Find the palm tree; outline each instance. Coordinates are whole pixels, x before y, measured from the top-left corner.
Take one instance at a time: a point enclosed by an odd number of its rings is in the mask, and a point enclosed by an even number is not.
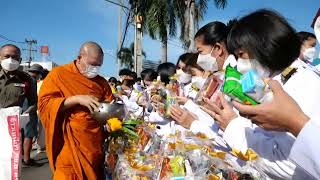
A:
[[[176,36],[176,31],[177,27],[176,22],[176,17],[177,17],[175,12],[174,3],[175,0],[153,0],[153,2],[148,9],[147,13],[146,14],[146,20],[145,24],[146,30],[152,39],[159,39],[161,42],[161,62],[167,62],[167,49],[168,37],[172,37]]]
[[[167,62],[167,47],[168,37],[172,37],[176,36],[176,28],[177,30],[176,21],[176,14],[174,6],[174,2],[177,0],[130,0],[129,3],[132,9],[137,13],[134,13],[143,16],[143,31],[149,34],[152,39],[159,39],[161,42],[161,62]]]
[[[168,37],[176,37],[177,25],[177,20],[180,24],[180,38],[183,43],[185,48],[190,50],[190,51],[194,50],[194,40],[195,30],[198,26],[199,21],[202,19],[207,9],[207,5],[210,0],[129,0],[129,4],[131,5],[131,9],[138,15],[142,16],[144,21],[143,26],[143,31],[148,33],[152,39],[159,39],[161,42],[161,61],[166,63],[167,59],[167,49]],[[212,0],[217,8],[225,8],[227,4],[227,0]]]
[[[134,43],[132,43],[131,42],[130,47],[125,47],[121,48],[121,49],[118,54],[118,58],[120,59],[120,65],[130,69],[132,70],[134,67]],[[146,54],[143,50],[142,53],[142,54],[144,58],[146,58]]]
[[[178,0],[175,4],[176,10],[181,27],[180,32],[180,39],[183,43],[185,48],[189,50],[190,51],[194,50],[195,46],[194,41],[195,30],[198,28],[198,24],[203,18],[204,14],[205,14],[208,7],[208,2],[211,0]],[[215,4],[216,8],[220,8],[224,9],[225,8],[227,4],[227,0],[213,0],[214,4]]]

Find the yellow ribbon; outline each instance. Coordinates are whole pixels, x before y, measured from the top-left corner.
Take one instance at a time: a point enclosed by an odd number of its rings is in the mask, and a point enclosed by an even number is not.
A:
[[[238,150],[234,149],[233,148],[231,153],[242,160],[247,161],[255,160],[259,157],[258,156],[252,149],[248,149],[245,154]]]
[[[220,159],[224,160],[226,155],[226,152],[219,151],[217,152],[209,152],[209,155],[213,156],[211,157],[216,157]]]
[[[208,180],[220,180],[220,177],[219,176],[214,174],[211,174],[208,176]]]

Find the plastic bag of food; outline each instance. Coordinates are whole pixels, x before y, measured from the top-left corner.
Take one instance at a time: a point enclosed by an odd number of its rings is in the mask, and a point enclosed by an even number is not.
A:
[[[199,149],[195,149],[197,150],[191,150],[193,151],[186,152],[186,158],[189,160],[191,168],[192,168],[192,173],[193,171],[194,176],[199,176],[206,173],[209,169],[212,164],[210,157],[208,157],[208,155],[201,150]]]
[[[241,80],[242,88],[243,92],[258,102],[262,103],[268,100],[266,95],[271,92],[271,91],[267,83],[267,79],[262,79],[264,78],[259,77],[258,73],[254,70],[251,70],[242,75]]]
[[[244,93],[242,87],[241,80],[242,74],[239,72],[234,68],[233,69],[230,65],[226,67],[225,76],[225,81],[222,90],[223,92],[232,98],[242,103],[250,105],[255,105],[259,103],[252,98]]]
[[[221,80],[218,76],[214,75],[212,75],[208,77],[204,85],[199,92],[196,97],[195,100],[198,104],[202,104],[203,102],[203,98],[207,98],[213,101],[214,102],[216,102],[218,96],[217,96],[219,91],[220,93],[220,88],[221,88],[223,84],[223,80]]]
[[[20,131],[19,122],[19,118],[21,110],[20,107],[12,107],[8,108],[4,108],[0,109],[0,134],[1,138],[0,159],[0,180],[17,180],[20,178],[21,166],[20,155],[21,157]]]

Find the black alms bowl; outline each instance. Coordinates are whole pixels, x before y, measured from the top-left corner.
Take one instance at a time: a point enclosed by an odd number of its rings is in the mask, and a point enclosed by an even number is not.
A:
[[[120,103],[112,103],[112,104],[105,102],[101,102],[100,104],[99,111],[97,112],[92,113],[93,118],[97,120],[99,123],[104,124],[105,124],[108,119],[113,118],[117,118],[120,120],[124,119],[126,116],[126,112],[125,105]]]

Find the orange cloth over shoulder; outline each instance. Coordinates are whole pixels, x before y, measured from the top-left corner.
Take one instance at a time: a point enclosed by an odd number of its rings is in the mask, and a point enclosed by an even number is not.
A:
[[[54,179],[100,179],[103,175],[103,167],[104,159],[103,144],[105,136],[101,127],[96,120],[91,117],[88,108],[81,106],[76,106],[64,112],[59,112],[60,107],[66,98],[76,95],[92,95],[96,97],[101,101],[111,101],[112,97],[111,89],[105,79],[99,76],[89,79],[83,76],[78,70],[74,60],[72,63],[58,67],[52,70],[46,78],[43,83],[40,90],[38,105],[40,117],[45,130],[46,140],[46,149],[51,169],[54,174]]]

